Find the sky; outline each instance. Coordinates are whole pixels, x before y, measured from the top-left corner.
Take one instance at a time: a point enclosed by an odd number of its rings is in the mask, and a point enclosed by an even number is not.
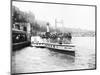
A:
[[[58,23],[57,22],[57,27],[61,27],[72,28],[76,28],[88,30],[93,30],[94,32],[95,28],[95,7],[87,6],[83,6],[69,5],[53,4],[40,3],[26,2],[19,2],[13,1],[12,5],[13,5],[17,7],[22,11],[27,12],[31,12],[35,15],[35,19],[38,20],[49,22],[51,26],[55,27],[55,19]],[[62,22],[64,23],[61,23]]]

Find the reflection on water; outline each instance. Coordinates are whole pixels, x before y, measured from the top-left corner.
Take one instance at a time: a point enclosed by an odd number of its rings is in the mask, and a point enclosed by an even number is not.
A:
[[[15,73],[13,72],[19,73],[34,72],[52,71],[67,70],[85,69],[91,69],[95,68],[95,38],[93,37],[74,37],[72,41],[75,45],[76,43],[76,48],[75,57],[73,56],[71,56],[65,53],[61,53],[56,51],[56,52],[52,50],[49,50],[45,48],[42,48],[28,47],[18,51],[14,52],[12,58],[12,72]]]
[[[95,68],[95,38],[93,37],[79,37],[81,38],[77,38],[73,39],[73,40],[76,45],[76,51],[75,64],[77,67],[80,67],[80,69],[88,69]],[[77,40],[76,41],[76,39],[77,39]]]

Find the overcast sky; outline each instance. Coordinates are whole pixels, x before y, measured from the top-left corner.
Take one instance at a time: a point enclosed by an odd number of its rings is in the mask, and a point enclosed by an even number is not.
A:
[[[36,20],[47,21],[45,22],[50,22],[51,27],[52,26],[55,26],[55,20],[56,18],[58,22],[62,21],[61,20],[63,21],[63,25],[62,25],[59,23],[56,25],[59,27],[64,26],[62,27],[73,28],[77,28],[89,30],[95,30],[95,7],[83,6],[68,5],[52,4],[39,3],[23,2],[17,2],[13,1],[12,5],[13,5],[17,7],[22,11],[29,12],[30,10],[33,14],[34,12],[35,18]]]

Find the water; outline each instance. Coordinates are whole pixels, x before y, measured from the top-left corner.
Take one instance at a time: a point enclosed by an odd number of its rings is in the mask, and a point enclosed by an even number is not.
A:
[[[94,69],[95,67],[95,38],[93,37],[74,37],[72,40],[72,41],[76,46],[76,53],[74,58],[74,56],[70,56],[70,55],[57,52],[52,51],[44,48],[40,49],[42,48],[28,47],[23,49],[15,52],[13,52],[12,59],[12,72],[15,73],[20,73],[33,72],[37,72],[52,71],[68,70],[88,69]]]

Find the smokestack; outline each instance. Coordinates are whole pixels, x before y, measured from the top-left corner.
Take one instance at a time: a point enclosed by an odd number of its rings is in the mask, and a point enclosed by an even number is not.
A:
[[[49,23],[47,23],[47,32],[50,32],[49,27]]]

